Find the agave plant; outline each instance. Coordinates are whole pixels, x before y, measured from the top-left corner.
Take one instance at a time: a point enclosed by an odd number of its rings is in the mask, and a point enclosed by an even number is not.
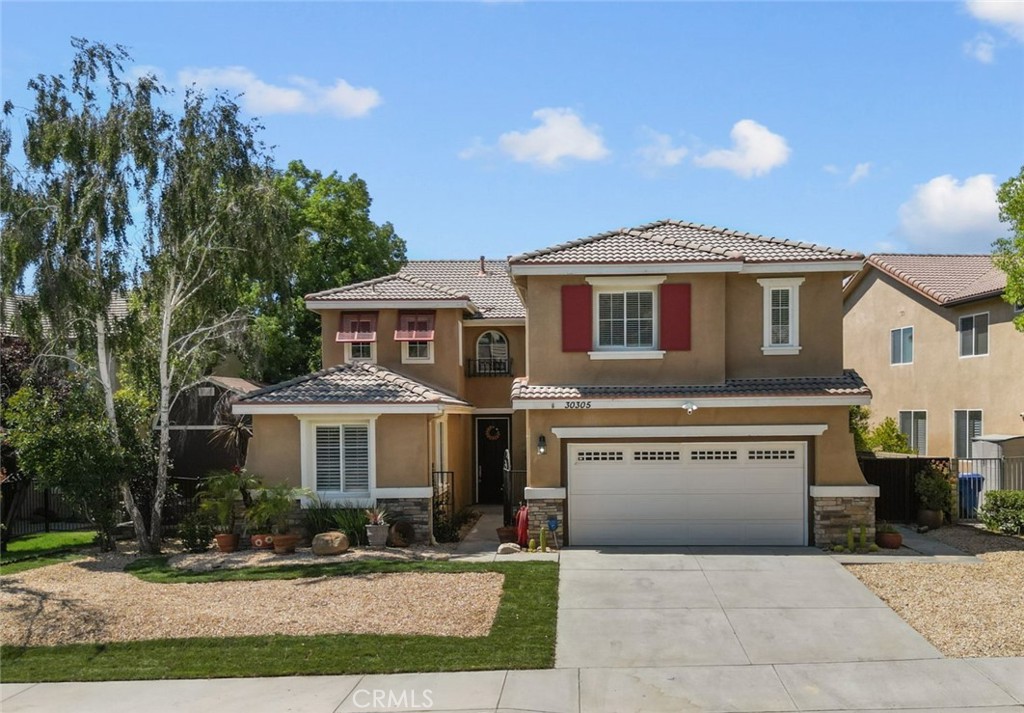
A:
[[[387,524],[387,510],[382,507],[378,507],[374,506],[366,509],[365,512],[368,520],[368,524],[373,525],[383,525]]]

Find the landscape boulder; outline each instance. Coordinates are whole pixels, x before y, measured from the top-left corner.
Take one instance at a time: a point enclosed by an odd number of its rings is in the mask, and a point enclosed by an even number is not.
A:
[[[349,541],[346,534],[338,531],[331,531],[315,535],[312,541],[312,551],[314,555],[324,556],[341,554],[345,552],[349,549]]]

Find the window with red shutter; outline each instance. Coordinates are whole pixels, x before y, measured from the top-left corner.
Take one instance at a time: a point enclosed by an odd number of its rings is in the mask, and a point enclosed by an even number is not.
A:
[[[434,313],[421,312],[423,313],[400,313],[398,320],[398,329],[396,329],[394,337],[396,341],[407,342],[434,341],[434,325],[435,317]]]
[[[691,349],[691,284],[667,283],[660,286],[660,348],[664,350],[687,351]]]
[[[342,312],[341,317],[341,328],[336,337],[336,341],[340,343],[371,342],[376,342],[377,318],[377,313],[364,313]]]
[[[592,326],[592,289],[590,285],[564,285],[561,290],[562,308],[562,351],[567,352],[589,352],[593,347]]]

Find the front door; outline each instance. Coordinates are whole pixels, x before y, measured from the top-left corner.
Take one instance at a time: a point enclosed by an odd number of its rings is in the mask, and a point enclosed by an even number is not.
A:
[[[481,417],[476,419],[476,459],[478,482],[477,503],[494,504],[502,502],[504,454],[510,443],[509,436],[510,418],[502,415],[497,417]]]

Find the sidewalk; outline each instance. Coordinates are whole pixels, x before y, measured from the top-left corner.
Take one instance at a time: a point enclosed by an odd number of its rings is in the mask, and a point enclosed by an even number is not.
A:
[[[454,561],[467,562],[485,562],[559,561],[558,552],[538,553],[519,553],[507,555],[497,555],[499,543],[496,530],[503,525],[503,511],[501,505],[477,505],[473,508],[481,512],[481,516],[467,535],[457,546],[450,559]]]
[[[357,713],[361,711],[507,711],[555,713],[651,713],[684,711],[839,711],[904,710],[988,713],[1024,712],[1024,658],[950,659],[889,662],[614,669],[556,669],[540,671],[498,671],[418,674],[82,683],[6,684],[0,686],[3,713],[38,711],[89,713],[136,713],[140,711],[187,713],[278,713],[286,710],[307,713]]]

